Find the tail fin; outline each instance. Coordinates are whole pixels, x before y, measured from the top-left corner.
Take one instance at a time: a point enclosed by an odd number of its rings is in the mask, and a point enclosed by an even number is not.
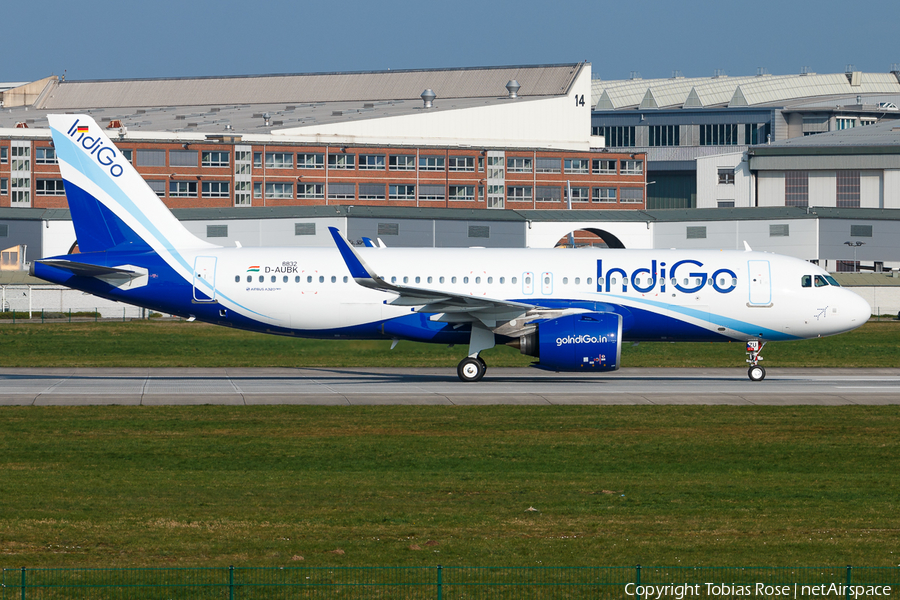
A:
[[[114,250],[147,251],[152,250],[164,256],[178,255],[177,249],[210,247],[214,245],[195,237],[175,217],[125,158],[101,128],[89,115],[48,115],[54,145],[79,245],[81,252],[94,252]]]

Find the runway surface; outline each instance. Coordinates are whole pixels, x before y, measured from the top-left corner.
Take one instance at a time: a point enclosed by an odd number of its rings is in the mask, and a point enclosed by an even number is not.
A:
[[[253,405],[276,404],[320,405],[378,405],[401,404],[448,405],[537,404],[557,405],[682,404],[782,405],[900,404],[900,369],[770,369],[764,382],[750,382],[744,369],[669,369],[625,368],[613,373],[587,375],[544,372],[529,368],[491,369],[480,383],[462,383],[456,378],[455,369],[417,368],[376,369],[358,368],[259,368],[182,369],[0,368],[0,405]]]

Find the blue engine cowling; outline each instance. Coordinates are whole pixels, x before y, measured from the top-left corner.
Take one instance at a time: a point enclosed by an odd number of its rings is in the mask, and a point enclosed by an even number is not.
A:
[[[538,323],[534,339],[539,362],[533,365],[544,370],[565,371],[611,371],[619,369],[621,349],[622,316],[616,313],[604,312],[589,312],[566,316]]]

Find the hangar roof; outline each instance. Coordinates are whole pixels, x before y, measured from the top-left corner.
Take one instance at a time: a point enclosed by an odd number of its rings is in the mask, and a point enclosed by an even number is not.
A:
[[[722,75],[709,78],[692,78],[676,77],[668,79],[594,80],[592,84],[592,105],[597,110],[728,107],[781,106],[804,99],[840,96],[900,95],[900,72],[882,73],[851,72],[835,74],[758,75],[754,76],[730,77]]]
[[[55,112],[86,112],[102,125],[117,119],[128,129],[129,137],[141,138],[141,132],[175,132],[187,139],[201,139],[210,134],[229,134],[265,135],[281,129],[412,114],[424,110],[421,95],[425,89],[432,89],[436,95],[432,110],[436,112],[510,102],[506,83],[515,79],[520,85],[517,103],[567,94],[587,62],[568,64],[363,72],[152,79],[81,81],[51,81],[32,106],[14,107],[0,112],[0,128],[26,123],[28,128],[48,128],[46,115]]]

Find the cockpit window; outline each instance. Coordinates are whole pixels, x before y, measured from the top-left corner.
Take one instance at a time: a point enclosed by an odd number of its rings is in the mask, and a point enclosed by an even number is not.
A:
[[[840,285],[835,279],[835,278],[829,275],[826,275],[825,278],[828,282],[829,284],[833,286],[840,287]]]
[[[801,277],[801,286],[805,288],[813,287],[812,286],[812,276],[808,275],[805,275]]]
[[[816,275],[815,278],[815,286],[817,287],[821,287],[829,285],[824,276],[819,275]]]

